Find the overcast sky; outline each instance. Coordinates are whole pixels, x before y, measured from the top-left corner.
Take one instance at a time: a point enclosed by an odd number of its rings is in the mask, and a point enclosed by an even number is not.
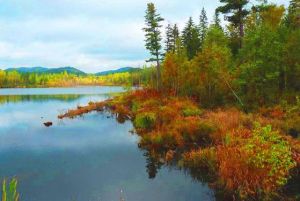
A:
[[[49,67],[72,66],[76,67],[87,72],[95,72],[117,68],[121,66],[139,66],[143,64],[148,55],[144,47],[144,35],[142,30],[146,5],[149,1],[145,0],[0,0],[0,68],[4,69],[8,67],[28,66],[44,66]],[[157,7],[158,11],[166,20],[166,22],[178,23],[181,29],[183,27],[189,16],[193,16],[196,22],[203,6],[207,11],[209,19],[211,20],[214,10],[219,5],[218,0],[153,0]],[[273,0],[269,2],[287,5],[289,0]]]

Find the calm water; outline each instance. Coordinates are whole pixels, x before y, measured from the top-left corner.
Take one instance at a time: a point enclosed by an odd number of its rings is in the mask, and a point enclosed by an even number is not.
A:
[[[194,182],[189,176],[174,168],[162,167],[154,179],[148,179],[147,164],[144,152],[138,149],[136,142],[138,141],[137,137],[129,133],[133,126],[129,121],[119,125],[114,118],[108,118],[110,114],[92,113],[78,119],[58,121],[56,116],[67,109],[86,104],[91,101],[108,99],[109,93],[122,92],[122,87],[80,87],[80,88],[40,89],[0,89],[0,178],[17,176],[19,180],[19,190],[21,194],[21,201],[119,201],[121,188],[124,192],[123,197],[128,201],[206,201],[214,200],[213,194],[205,184]],[[43,126],[44,121],[53,121],[54,126],[49,128]]]

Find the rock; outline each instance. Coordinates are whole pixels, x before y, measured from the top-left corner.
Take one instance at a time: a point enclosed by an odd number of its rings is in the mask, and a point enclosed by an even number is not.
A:
[[[47,127],[49,127],[53,125],[53,123],[51,122],[46,122],[43,124]]]

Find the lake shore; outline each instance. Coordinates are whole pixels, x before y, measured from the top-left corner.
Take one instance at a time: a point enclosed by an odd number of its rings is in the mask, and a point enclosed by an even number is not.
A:
[[[215,197],[213,191],[209,189],[207,183],[195,182],[183,171],[176,169],[171,170],[166,166],[157,167],[157,176],[153,178],[155,171],[152,158],[145,150],[138,148],[137,143],[139,137],[130,133],[133,128],[132,122],[127,121],[122,124],[117,123],[111,114],[105,111],[101,113],[93,112],[81,118],[67,119],[62,121],[57,119],[57,114],[63,113],[67,108],[75,108],[79,105],[84,105],[91,101],[104,101],[114,96],[111,92],[124,92],[124,88],[116,87],[111,88],[103,87],[93,87],[82,90],[58,89],[43,89],[42,93],[48,95],[29,95],[36,94],[36,90],[22,89],[22,95],[4,95],[0,97],[0,134],[1,182],[5,177],[8,181],[13,178],[18,179],[18,191],[23,201],[34,200],[41,200],[46,201],[55,200],[59,201],[70,200],[76,196],[76,200],[98,200],[93,195],[100,195],[102,200],[119,200],[119,190],[123,189],[126,200],[137,201],[153,201],[153,195],[156,195],[155,200],[159,201],[172,200],[185,200],[187,196],[192,200],[204,199],[214,201]],[[53,121],[53,126],[45,127],[43,122]],[[14,94],[18,94],[20,89],[15,89]],[[68,184],[68,188],[64,188]]]
[[[295,128],[293,122],[297,120],[300,108],[295,108],[291,111],[279,107],[263,109],[259,112],[246,114],[234,108],[209,110],[203,110],[194,102],[188,98],[166,97],[154,90],[139,90],[98,103],[90,102],[88,106],[81,106],[62,115],[57,118],[73,118],[94,111],[101,111],[108,110],[112,112],[120,123],[124,122],[129,119],[134,123],[135,133],[141,137],[139,144],[141,148],[149,151],[153,157],[164,164],[172,164],[189,172],[192,177],[203,182],[208,182],[215,189],[223,189],[223,196],[233,199],[237,198],[242,199],[253,197],[258,199],[270,197],[275,198],[294,199],[285,194],[286,187],[293,178],[299,176],[300,160],[300,141],[291,137],[287,132]]]

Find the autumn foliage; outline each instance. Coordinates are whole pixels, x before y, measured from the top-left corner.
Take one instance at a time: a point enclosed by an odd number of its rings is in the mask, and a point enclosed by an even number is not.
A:
[[[179,167],[186,169],[196,178],[208,182],[214,187],[226,189],[226,193],[231,191],[232,199],[238,198],[243,200],[252,199],[267,199],[281,196],[280,191],[287,183],[289,179],[297,174],[300,164],[300,142],[286,135],[282,120],[292,114],[287,114],[286,110],[279,107],[262,110],[261,114],[246,114],[236,109],[225,109],[201,110],[196,103],[187,98],[183,98],[170,96],[166,97],[155,90],[137,90],[101,103],[91,103],[86,107],[78,108],[79,112],[71,110],[65,115],[60,117],[69,117],[75,114],[82,114],[82,111],[89,111],[94,108],[101,111],[100,107],[111,111],[121,123],[127,119],[132,119],[137,134],[141,137],[139,144],[141,148],[149,151],[153,157],[157,156],[164,159],[164,163],[169,164],[177,163]]]

